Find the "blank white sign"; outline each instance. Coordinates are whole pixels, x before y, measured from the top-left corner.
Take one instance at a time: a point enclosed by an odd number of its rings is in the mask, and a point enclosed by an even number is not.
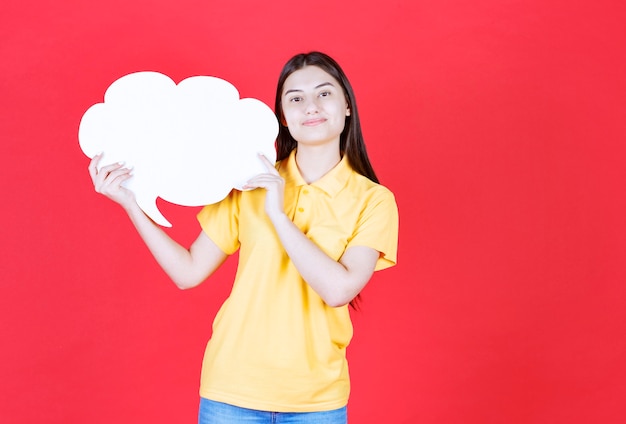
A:
[[[113,83],[106,91],[103,103],[95,104],[86,111],[81,120],[78,137],[81,149],[90,159],[102,151],[101,166],[115,162],[122,162],[134,168],[133,177],[124,184],[135,193],[139,205],[146,214],[160,225],[171,226],[156,206],[156,197],[184,206],[200,206],[220,201],[234,188],[239,189],[253,176],[267,171],[257,155],[262,152],[272,163],[277,159],[274,145],[278,130],[278,123],[272,110],[261,101],[251,98],[240,99],[237,89],[225,80],[209,76],[196,76],[185,79],[177,85],[167,76],[156,72],[138,72],[124,76]]]

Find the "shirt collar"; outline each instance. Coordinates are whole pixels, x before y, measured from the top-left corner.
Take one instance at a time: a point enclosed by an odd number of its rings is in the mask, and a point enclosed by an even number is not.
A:
[[[353,171],[349,164],[346,156],[344,155],[340,162],[325,175],[311,185],[322,190],[333,198],[344,187]],[[281,162],[281,166],[284,161],[284,170],[280,170],[283,168],[279,165],[279,171],[285,180],[285,185],[299,186],[308,185],[300,173],[297,166],[295,157],[296,149],[294,149],[286,159]]]

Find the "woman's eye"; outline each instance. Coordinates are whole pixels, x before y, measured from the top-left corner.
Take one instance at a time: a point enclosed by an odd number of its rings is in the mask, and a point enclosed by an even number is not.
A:
[[[299,102],[303,99],[300,97],[293,97],[288,100],[291,102]]]
[[[320,93],[320,97],[326,97],[332,94],[331,93],[330,91],[325,91]]]

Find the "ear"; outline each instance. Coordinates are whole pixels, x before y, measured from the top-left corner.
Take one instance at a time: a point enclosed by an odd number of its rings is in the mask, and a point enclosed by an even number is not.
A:
[[[350,108],[347,108],[346,111],[346,116],[350,116],[351,114]]]

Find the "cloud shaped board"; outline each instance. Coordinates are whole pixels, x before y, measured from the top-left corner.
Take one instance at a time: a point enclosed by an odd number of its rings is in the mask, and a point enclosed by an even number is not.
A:
[[[78,136],[81,149],[90,158],[103,151],[102,165],[122,161],[134,168],[133,175],[124,185],[135,193],[139,206],[152,219],[162,226],[172,226],[157,209],[156,198],[160,197],[169,202],[186,206],[200,206],[220,201],[234,188],[239,189],[253,176],[266,171],[258,156],[261,151],[272,163],[277,159],[274,144],[278,131],[278,123],[272,110],[260,100],[249,98],[240,99],[237,89],[224,79],[208,76],[196,76],[185,79],[177,85],[166,75],[156,72],[138,72],[124,76],[112,83],[105,93],[104,102],[90,106],[81,119]]]

